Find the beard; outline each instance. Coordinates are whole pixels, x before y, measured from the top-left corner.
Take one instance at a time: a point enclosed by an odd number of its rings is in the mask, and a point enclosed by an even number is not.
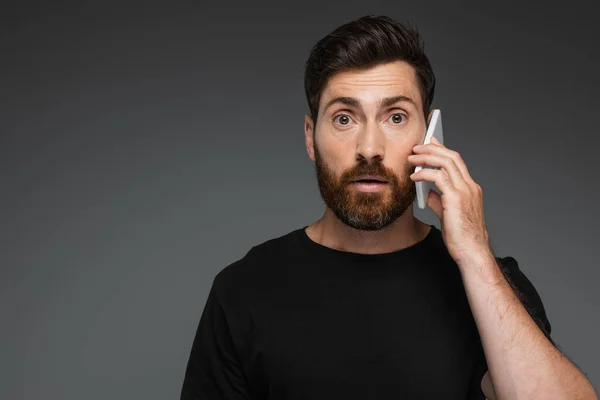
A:
[[[335,174],[324,162],[315,143],[314,147],[316,172],[320,193],[325,203],[344,224],[356,229],[366,231],[373,231],[380,230],[388,226],[405,213],[416,197],[416,187],[409,175],[413,172],[414,166],[407,161],[401,180],[378,160],[372,162],[362,161],[354,168],[344,173],[338,179]],[[388,181],[383,190],[375,192],[363,192],[351,187],[351,182],[362,175],[376,175],[384,178]]]

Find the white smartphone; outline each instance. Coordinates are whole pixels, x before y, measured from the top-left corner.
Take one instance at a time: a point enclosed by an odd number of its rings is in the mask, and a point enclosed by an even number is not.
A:
[[[441,113],[439,109],[434,109],[423,143],[424,144],[429,144],[433,135],[440,143],[444,144],[443,137],[442,124],[441,117]],[[416,198],[417,204],[420,209],[426,209],[426,203],[429,193],[435,186],[434,182],[424,181],[415,181],[416,189]],[[441,169],[437,167],[425,166],[416,166],[414,172],[419,172],[422,168]]]

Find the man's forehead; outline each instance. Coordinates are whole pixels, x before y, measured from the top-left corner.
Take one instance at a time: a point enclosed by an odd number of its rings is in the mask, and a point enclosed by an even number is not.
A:
[[[420,92],[417,90],[408,90],[402,86],[394,85],[390,85],[383,90],[364,90],[353,88],[333,88],[325,93],[324,92],[320,102],[323,108],[323,112],[337,104],[343,104],[349,106],[360,108],[372,104],[378,107],[389,107],[397,103],[403,103],[408,104],[418,112],[421,108],[421,103]]]
[[[397,61],[398,62],[387,63],[364,69],[354,69],[339,71],[329,77],[329,81],[332,85],[345,84],[370,84],[374,85],[391,83],[410,86],[415,85],[417,76],[413,67],[409,63]]]
[[[340,97],[350,97],[355,98],[362,103],[379,103],[382,99],[397,96],[404,96],[419,104],[421,100],[416,74],[411,66],[405,63],[392,63],[382,66],[375,67],[367,70],[355,70],[339,72],[330,77],[329,81],[324,90],[321,99],[326,104],[331,100]]]

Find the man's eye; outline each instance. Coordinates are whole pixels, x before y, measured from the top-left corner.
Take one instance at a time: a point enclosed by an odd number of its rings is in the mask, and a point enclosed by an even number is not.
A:
[[[395,113],[394,115],[393,113],[391,117],[394,124],[398,124],[402,122],[402,120],[405,120],[406,118],[407,117],[403,114],[399,113]],[[402,118],[397,118],[400,117]]]
[[[333,120],[335,123],[336,121],[339,123],[344,126],[348,124],[351,119],[348,115],[344,114],[341,114],[334,117]],[[338,120],[339,118],[339,122]]]
[[[346,114],[341,114],[334,117],[333,121],[338,123],[343,126],[345,126],[349,124],[352,119],[351,118],[351,117]],[[402,123],[407,118],[404,114],[400,113],[395,113],[389,118],[392,118],[393,123],[397,125],[398,124]]]

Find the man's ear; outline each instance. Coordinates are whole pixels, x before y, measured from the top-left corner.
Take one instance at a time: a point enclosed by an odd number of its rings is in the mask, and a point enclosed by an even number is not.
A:
[[[311,116],[305,113],[304,123],[305,143],[307,152],[311,160],[315,161],[314,150],[314,126],[313,121]]]

